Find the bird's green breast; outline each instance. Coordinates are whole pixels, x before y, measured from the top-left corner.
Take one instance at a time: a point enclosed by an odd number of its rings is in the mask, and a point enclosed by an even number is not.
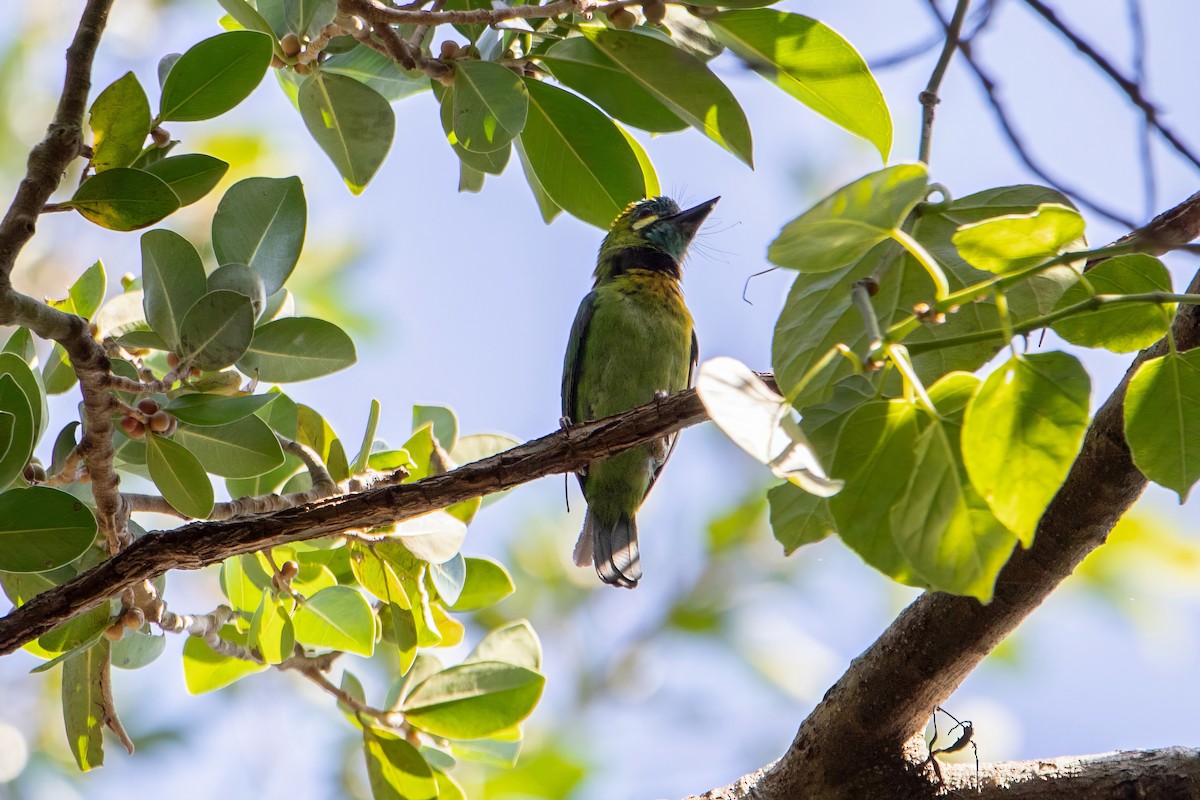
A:
[[[630,272],[602,285],[596,289],[595,309],[583,347],[573,419],[591,420],[617,413],[652,400],[657,391],[677,392],[687,386],[691,355],[692,321],[677,282],[657,273]]]

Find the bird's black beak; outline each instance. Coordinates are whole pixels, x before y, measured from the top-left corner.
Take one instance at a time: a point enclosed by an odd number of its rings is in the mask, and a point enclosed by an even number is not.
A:
[[[685,241],[690,241],[696,234],[717,203],[721,199],[719,196],[680,212],[670,217],[669,221],[685,236]]]

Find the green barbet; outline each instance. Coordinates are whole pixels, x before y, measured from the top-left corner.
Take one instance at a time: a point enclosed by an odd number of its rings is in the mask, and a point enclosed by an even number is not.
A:
[[[599,251],[593,290],[583,299],[572,327],[565,359],[562,386],[563,419],[579,423],[606,417],[689,387],[698,357],[697,337],[680,286],[682,259],[698,230],[720,197],[683,211],[670,197],[653,197],[631,204],[615,219]],[[573,557],[579,566],[593,565],[603,582],[633,589],[642,576],[635,515],[671,453],[674,434],[593,463],[577,475],[589,509]]]

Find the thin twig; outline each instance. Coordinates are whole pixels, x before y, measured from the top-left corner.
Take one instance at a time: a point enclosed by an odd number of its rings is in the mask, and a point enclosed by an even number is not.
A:
[[[1026,4],[1058,31],[1078,50],[1106,74],[1142,112],[1146,120],[1180,155],[1200,170],[1200,160],[1179,137],[1158,118],[1158,111],[1154,104],[1146,98],[1139,83],[1123,75],[1108,58],[1103,55],[1062,21],[1052,9],[1039,0],[1025,0]]]
[[[957,0],[953,17],[945,28],[945,42],[925,89],[919,96],[920,103],[922,107],[922,127],[918,159],[928,165],[931,151],[931,143],[936,105],[941,101],[938,95],[942,81],[954,53],[959,47],[961,30],[971,0]]]
[[[1157,191],[1152,148],[1152,126],[1149,118],[1144,117],[1139,129],[1138,143],[1143,179],[1144,211],[1146,216],[1152,215],[1157,207]],[[1146,82],[1146,49],[1147,41],[1140,0],[1127,0],[1128,15],[1132,44],[1132,59],[1134,74],[1134,80],[1139,86]]]

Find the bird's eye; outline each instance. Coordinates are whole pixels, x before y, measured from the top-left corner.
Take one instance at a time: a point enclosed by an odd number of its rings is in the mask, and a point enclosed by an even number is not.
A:
[[[651,207],[641,207],[636,210],[633,215],[633,230],[639,230],[647,226],[656,221],[659,217]]]

